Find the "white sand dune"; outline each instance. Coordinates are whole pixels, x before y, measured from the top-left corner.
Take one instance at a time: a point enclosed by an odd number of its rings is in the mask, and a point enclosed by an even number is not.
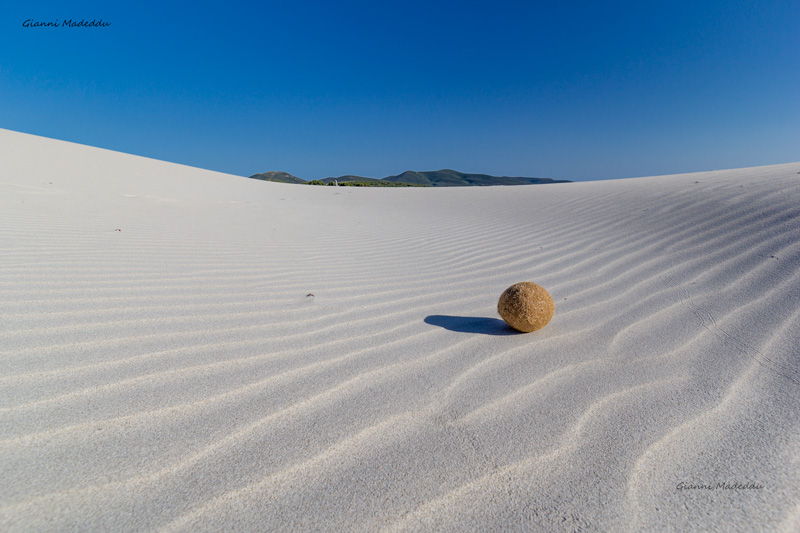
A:
[[[315,187],[262,182],[0,129],[0,529],[7,531],[196,531],[325,530],[398,531],[800,531],[800,164],[623,180],[518,187],[405,189]],[[496,299],[507,286],[527,279],[545,286],[556,300],[556,317],[540,332],[516,335],[496,317]]]

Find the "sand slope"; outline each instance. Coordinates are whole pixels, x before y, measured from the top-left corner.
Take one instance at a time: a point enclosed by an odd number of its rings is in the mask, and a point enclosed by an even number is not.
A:
[[[800,531],[800,163],[687,175],[539,186],[447,189],[383,189],[316,187],[256,181],[0,129],[0,507],[0,529],[13,531],[498,530],[559,531]],[[496,317],[495,302],[507,285],[533,280],[551,291],[557,313],[545,330],[515,335]],[[755,484],[764,488],[720,488],[717,484]],[[713,487],[678,490],[679,483]]]

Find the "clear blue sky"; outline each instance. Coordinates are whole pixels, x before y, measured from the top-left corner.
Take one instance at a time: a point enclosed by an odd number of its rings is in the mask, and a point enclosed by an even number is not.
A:
[[[800,1],[725,0],[600,2],[560,1],[390,1],[170,2],[47,2],[32,0],[28,2],[4,2],[0,10],[0,127],[241,175],[279,169],[309,179],[346,174],[383,177],[407,170],[455,169],[466,172],[587,180],[675,173],[800,161]],[[62,22],[66,19],[101,19],[112,24],[106,28],[22,27],[25,20]]]

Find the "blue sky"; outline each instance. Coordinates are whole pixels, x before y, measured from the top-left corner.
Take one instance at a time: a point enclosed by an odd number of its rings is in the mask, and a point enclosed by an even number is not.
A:
[[[307,179],[351,174],[380,178],[407,170],[455,169],[466,172],[587,180],[666,174],[800,161],[800,1],[773,1],[571,2],[313,1],[251,2],[32,2],[5,2],[0,9],[0,127],[241,175],[279,169]],[[62,22],[69,18],[110,21],[106,28],[22,27],[25,20]]]

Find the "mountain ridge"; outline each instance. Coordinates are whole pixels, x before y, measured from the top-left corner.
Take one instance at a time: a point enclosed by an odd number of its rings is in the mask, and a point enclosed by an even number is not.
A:
[[[416,171],[408,170],[400,174],[386,177],[381,179],[350,175],[345,175],[337,177],[328,177],[321,180],[311,180],[327,184],[333,182],[385,183],[406,183],[418,185],[438,187],[467,186],[527,185],[534,184],[567,183],[572,181],[546,178],[498,176],[483,174],[465,173],[450,169],[444,169],[436,171]],[[251,175],[249,178],[287,183],[311,183],[286,172],[274,171]]]

